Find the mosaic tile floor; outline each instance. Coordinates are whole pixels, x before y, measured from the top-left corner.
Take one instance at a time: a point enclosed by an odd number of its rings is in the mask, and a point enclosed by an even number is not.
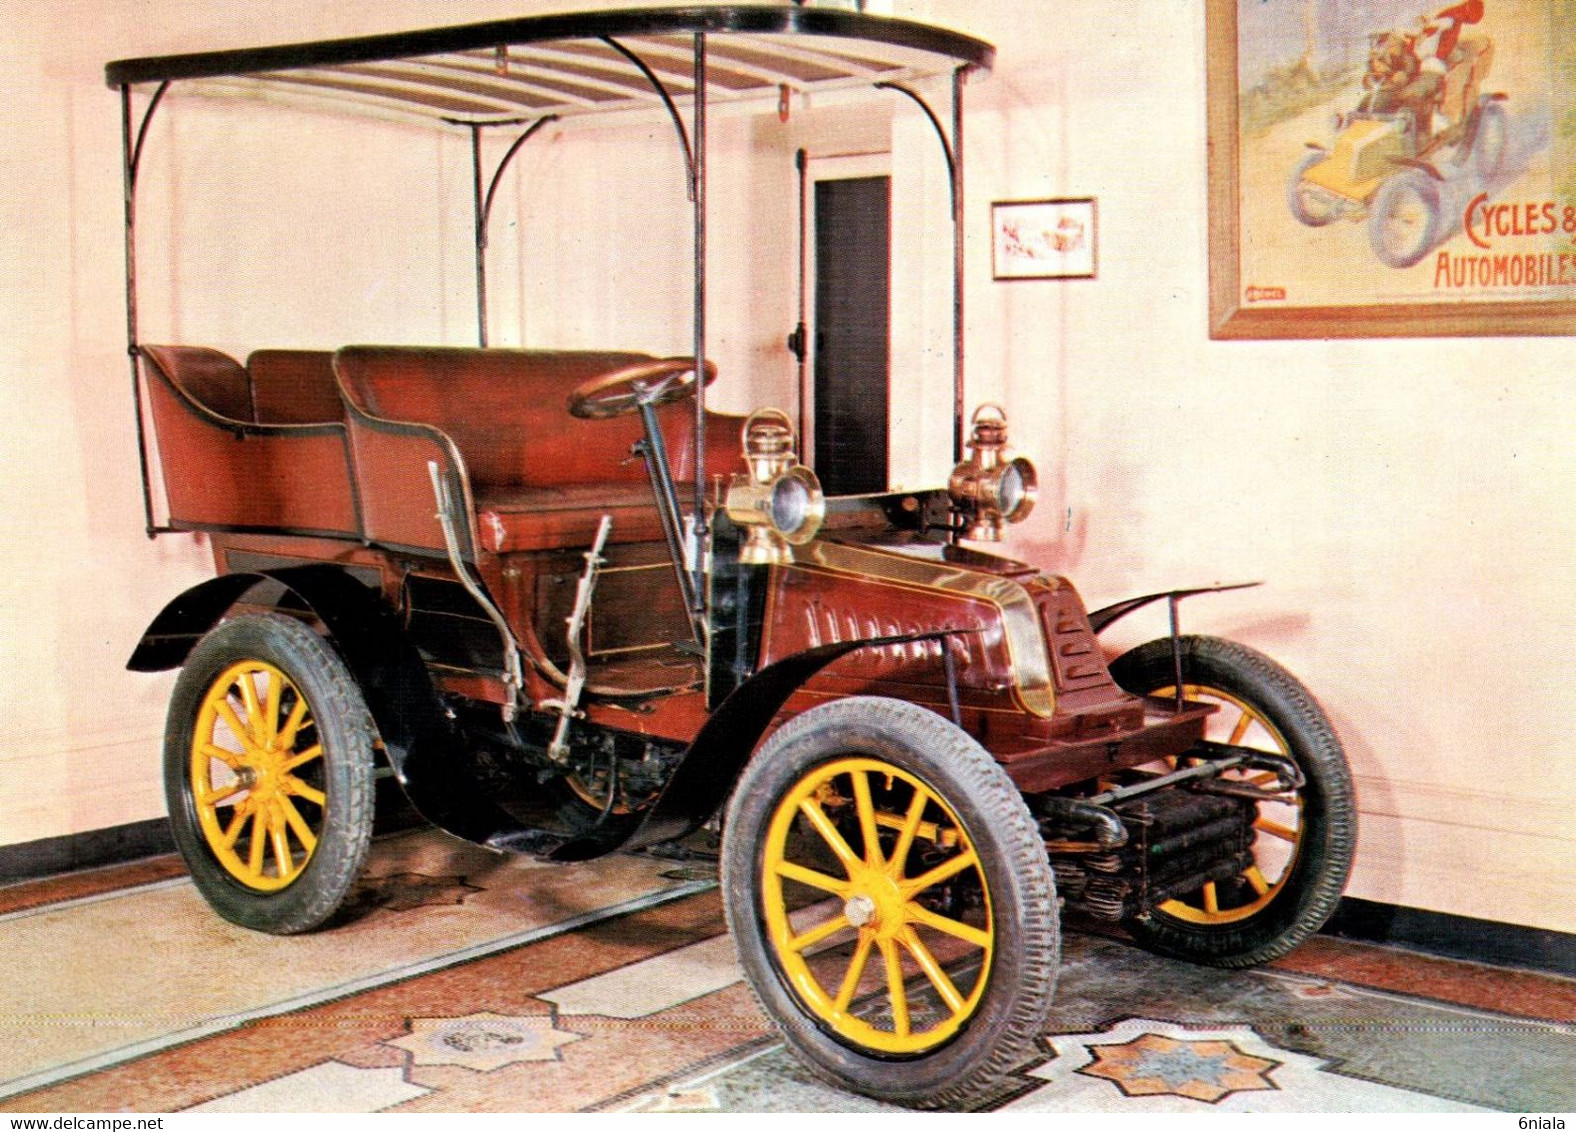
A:
[[[883,1106],[820,1084],[782,1048],[741,981],[707,870],[634,856],[557,868],[497,858],[424,831],[380,839],[349,923],[319,935],[281,939],[248,933],[216,920],[170,860],[0,889],[0,1110],[37,1112],[170,1111],[873,1111]],[[1158,959],[1109,936],[1068,931],[1055,1014],[1035,1053],[981,1107],[1040,1112],[1362,1111],[1367,1112],[1570,1111],[1576,1108],[1576,982],[1423,957],[1320,938],[1271,968],[1229,974]]]

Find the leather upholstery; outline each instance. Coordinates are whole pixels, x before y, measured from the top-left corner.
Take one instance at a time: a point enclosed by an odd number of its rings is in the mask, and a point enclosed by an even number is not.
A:
[[[144,372],[158,460],[170,523],[179,527],[286,530],[356,536],[359,532],[344,424],[272,425],[253,423],[248,374],[234,359],[202,347],[142,346]]]
[[[434,458],[434,437],[405,429],[413,423],[428,426],[452,441],[466,472],[476,511],[475,533],[482,547],[495,553],[588,545],[603,512],[613,514],[613,541],[648,541],[662,536],[645,464],[630,451],[643,434],[638,414],[593,421],[574,418],[567,413],[567,396],[583,381],[651,358],[629,353],[357,346],[340,350],[335,362],[343,396],[351,409],[350,426],[370,535],[380,539],[376,526],[399,527],[407,540],[414,531],[434,532],[430,489],[409,501],[424,513],[403,515],[406,506],[384,489],[410,492],[416,470],[425,478],[425,461]],[[692,477],[691,424],[694,406],[686,400],[657,410],[676,478]],[[716,475],[743,469],[736,452],[741,418],[708,413],[708,446]]]
[[[143,354],[185,395],[210,412],[234,421],[255,422],[250,378],[246,370],[226,354],[205,347],[150,345],[140,347]]]
[[[158,449],[172,523],[180,525],[343,532],[388,545],[442,552],[445,543],[435,512],[428,462],[437,463],[463,507],[461,539],[467,555],[589,546],[602,514],[612,514],[615,542],[660,541],[662,532],[646,468],[630,451],[642,435],[639,415],[582,421],[567,413],[567,397],[581,382],[651,358],[642,354],[352,346],[336,353],[263,349],[252,354],[246,368],[220,352],[202,347],[144,346],[143,350]],[[682,401],[657,410],[683,506],[693,495],[692,402]],[[737,450],[742,418],[708,412],[709,479],[744,469]]]
[[[333,353],[329,351],[266,349],[254,351],[248,358],[246,368],[250,377],[253,412],[258,423],[300,424],[343,421],[344,411],[333,369]]]

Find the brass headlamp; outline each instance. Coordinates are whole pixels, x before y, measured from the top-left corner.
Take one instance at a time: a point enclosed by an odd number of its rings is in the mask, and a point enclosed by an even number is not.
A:
[[[819,530],[825,515],[825,498],[816,475],[796,461],[794,428],[786,414],[776,409],[762,409],[750,415],[741,431],[742,448],[750,474],[733,476],[724,505],[728,518],[745,529],[746,537],[740,551],[740,562],[750,565],[782,564],[793,560],[789,546],[807,544]]]
[[[1007,447],[1007,419],[1004,410],[994,403],[985,403],[978,408],[973,416],[968,458],[955,467],[949,479],[948,489],[953,505],[969,524],[966,536],[968,540],[996,542],[1002,540],[1004,523],[1016,523],[1028,516],[1037,497],[1038,479],[1033,464],[1023,456],[1006,460],[1004,454]]]

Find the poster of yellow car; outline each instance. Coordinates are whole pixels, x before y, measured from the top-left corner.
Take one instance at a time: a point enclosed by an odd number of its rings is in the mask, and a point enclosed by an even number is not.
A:
[[[1236,30],[1240,272],[1246,306],[1329,307],[1416,303],[1570,300],[1576,293],[1576,2],[1566,0],[1236,0]]]

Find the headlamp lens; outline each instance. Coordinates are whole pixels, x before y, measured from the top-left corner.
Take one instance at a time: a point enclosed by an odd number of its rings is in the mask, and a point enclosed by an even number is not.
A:
[[[793,476],[784,476],[773,486],[769,507],[769,515],[772,526],[783,535],[792,535],[801,529],[808,518],[811,508],[810,488],[801,480]]]
[[[1008,465],[1002,475],[999,486],[999,507],[1004,517],[1012,517],[1028,495],[1021,467],[1015,462]]]

